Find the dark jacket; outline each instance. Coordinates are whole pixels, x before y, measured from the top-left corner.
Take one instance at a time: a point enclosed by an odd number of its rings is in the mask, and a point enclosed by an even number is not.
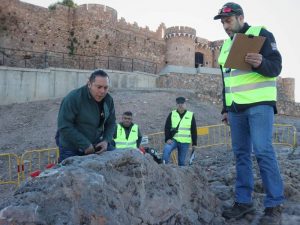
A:
[[[170,133],[172,126],[172,120],[171,122],[172,115],[172,111],[168,116],[165,125],[165,142],[167,142],[167,140],[172,139],[171,132]],[[191,125],[191,132],[192,144],[193,146],[197,146],[197,130],[196,121],[194,115],[193,113],[193,115]],[[186,112],[186,110],[184,113],[180,114],[177,109],[178,115],[179,113],[180,118],[182,118]]]
[[[263,28],[260,32],[259,36],[267,37],[265,41],[260,52],[263,58],[261,65],[257,68],[252,68],[253,71],[267,77],[276,77],[280,74],[282,67],[282,60],[281,55],[278,50],[276,46],[276,42],[274,37],[272,33]],[[248,104],[238,104],[234,102],[230,107],[226,106],[225,99],[225,93],[223,87],[223,108],[222,113],[229,111],[236,112],[243,111],[253,106],[260,105],[269,105],[273,106],[275,113],[277,113],[276,102],[274,101],[267,101]],[[246,22],[240,32],[241,33],[245,33],[250,26]]]
[[[112,98],[108,93],[100,104],[103,108],[104,115],[102,115],[103,121],[100,114],[99,105],[90,94],[88,87],[86,85],[70,92],[63,100],[61,104],[58,117],[59,145],[65,148],[85,150],[90,144],[96,144],[103,140],[111,142],[116,122],[114,103]]]
[[[126,139],[128,139],[129,135],[133,125],[135,124],[133,123],[128,127],[124,127],[122,123],[123,122],[118,123],[123,127],[125,131]],[[138,140],[136,141],[137,145],[138,149],[139,148],[142,140],[142,136],[139,126],[138,129]],[[115,139],[117,136],[117,127],[116,125],[113,137]],[[115,146],[115,142],[113,141],[112,140],[112,145]]]

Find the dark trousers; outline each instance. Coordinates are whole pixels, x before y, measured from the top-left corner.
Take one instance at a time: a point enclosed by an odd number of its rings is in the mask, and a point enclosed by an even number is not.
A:
[[[65,159],[73,156],[80,156],[84,155],[84,153],[77,150],[78,149],[67,148],[60,146],[59,147],[59,163]]]
[[[83,156],[84,154],[83,152],[76,150],[78,149],[67,148],[60,146],[59,147],[59,163],[65,159],[73,156]],[[114,150],[114,146],[113,146],[109,143],[108,142],[107,151],[112,151]]]

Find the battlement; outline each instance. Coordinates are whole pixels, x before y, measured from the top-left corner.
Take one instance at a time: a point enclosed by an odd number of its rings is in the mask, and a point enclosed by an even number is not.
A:
[[[170,27],[166,29],[165,39],[173,38],[174,37],[188,37],[193,39],[193,41],[196,37],[196,30],[190,27],[182,26],[173,26],[175,27]]]
[[[199,37],[196,37],[195,42],[197,47],[203,48],[211,50],[219,50],[221,47],[223,43],[223,40],[213,41],[215,42],[210,41],[207,39]]]
[[[124,19],[126,18],[120,17],[122,18],[118,20],[118,25],[117,25],[119,29],[124,30],[127,32],[129,31],[133,33],[138,36],[141,35],[141,36],[145,36],[149,38],[152,38],[157,39],[157,31],[151,31],[148,26],[144,27],[144,28],[139,26],[137,22],[131,23],[128,22]]]
[[[108,15],[110,14],[112,18],[117,18],[117,11],[114,9],[108,6],[99,4],[84,4],[76,7],[76,12],[79,13],[87,13],[95,15],[104,15],[102,14]]]
[[[203,38],[198,37],[197,36],[195,40],[196,46],[198,46],[202,48],[208,48],[210,47],[210,43],[212,43],[208,40]]]
[[[82,4],[84,5],[76,6],[75,11],[76,17],[78,21],[85,21],[85,23],[90,24],[92,24],[89,26],[100,26],[106,24],[109,26],[112,24],[116,24],[118,15],[116,10],[110,7],[104,5],[98,4]]]
[[[26,2],[22,2],[19,0],[1,0],[1,8],[6,9],[4,8],[10,7],[14,9],[15,10],[20,7],[21,7],[25,10],[30,10],[38,12],[42,12],[44,13],[49,11],[48,8],[47,8],[40,6],[34,5]]]
[[[224,42],[224,40],[219,40],[211,42],[212,49],[215,50],[220,50]]]

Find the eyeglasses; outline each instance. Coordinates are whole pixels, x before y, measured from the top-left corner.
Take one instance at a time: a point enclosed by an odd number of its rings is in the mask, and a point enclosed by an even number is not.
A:
[[[218,14],[225,13],[229,13],[233,12],[237,13],[238,11],[239,10],[235,10],[229,7],[224,7],[220,9]]]

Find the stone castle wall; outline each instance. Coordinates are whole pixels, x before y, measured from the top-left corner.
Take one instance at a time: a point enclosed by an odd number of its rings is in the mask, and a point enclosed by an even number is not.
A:
[[[72,26],[72,10],[66,10],[65,7],[57,7],[57,9],[53,11],[40,7],[24,3],[17,0],[2,0],[0,7],[0,43],[1,47],[11,48],[32,51],[38,51],[42,52],[46,50],[53,50],[65,51],[68,44],[69,33]]]
[[[116,39],[117,13],[117,11],[111,8],[102,5],[90,4],[88,5],[83,5],[76,7],[73,11],[73,24],[69,39],[69,50],[71,51],[70,47],[72,46],[74,54],[89,55],[111,55],[113,52],[113,43]],[[65,7],[67,9],[69,8]]]
[[[224,41],[216,41],[212,42],[208,40],[203,38],[197,37],[195,43],[196,41],[196,47],[195,52],[199,52],[203,54],[204,58],[203,63],[204,64],[200,66],[206,67],[217,68],[219,67],[218,61],[218,57],[220,52],[220,47],[222,46],[223,42]]]
[[[293,78],[283,78],[279,77],[279,78],[277,81],[277,89],[280,97],[282,101],[289,101],[294,102],[295,100],[295,93],[294,95],[295,87],[295,79]]]
[[[133,68],[145,67],[145,63],[134,63],[133,59],[148,61],[155,63],[155,71],[157,72],[166,65],[172,65],[186,67],[195,67],[195,54],[199,53],[203,54],[203,65],[197,66],[212,67],[218,67],[217,60],[223,41],[211,41],[196,36],[196,30],[190,27],[177,26],[166,28],[163,22],[156,31],[151,31],[148,27],[140,28],[137,23],[129,24],[124,18],[118,19],[118,14],[116,10],[107,6],[96,4],[87,4],[71,8],[59,5],[53,10],[22,2],[18,0],[1,0],[0,11],[0,65],[4,64],[2,59],[16,58],[15,62],[19,62],[23,59],[34,58],[31,64],[39,63],[43,65],[50,65],[58,67],[67,65],[67,68],[90,68],[99,67],[130,71],[126,66]],[[290,79],[279,80],[280,85],[278,89],[282,98],[289,102],[294,100],[294,83]],[[73,57],[72,60],[66,58],[71,55],[97,56],[98,58]],[[39,52],[44,59],[34,56],[32,51]],[[19,50],[23,51],[3,51],[1,47]],[[61,56],[57,57],[57,52],[62,52]],[[16,63],[9,66],[21,66]],[[114,56],[113,60],[106,58]],[[101,59],[100,55],[107,56]],[[16,57],[19,53],[23,55]],[[56,52],[53,56],[51,52]]]
[[[109,7],[103,5],[91,4],[80,5],[74,9],[59,5],[53,10],[49,10],[45,8],[21,2],[17,0],[2,0],[0,7],[0,17],[1,23],[0,32],[0,47],[40,52],[51,51],[83,55],[105,55],[125,57],[151,61],[161,64],[165,59],[165,42],[162,37],[161,30],[154,33],[147,28],[141,28],[136,24],[130,24],[126,22],[124,18],[117,20],[117,11]]]
[[[146,60],[157,63],[160,65],[165,61],[165,42],[162,37],[162,29],[155,32],[149,30],[149,28],[140,28],[136,23],[132,24],[127,23],[124,18],[118,20],[117,15],[117,11],[107,6],[95,4],[89,4],[81,5],[73,9],[62,5],[57,5],[56,9],[52,10],[21,2],[17,0],[2,0],[0,7],[0,18],[1,22],[0,29],[0,47],[30,51],[35,51],[39,52],[50,51],[92,56],[99,55],[104,55],[124,57]]]
[[[53,10],[14,0],[2,0],[0,7],[0,47],[29,51],[43,52],[47,51],[60,52],[73,55],[87,55],[91,56],[100,55],[118,56],[150,61],[158,64],[158,69],[163,67],[167,63],[177,65],[194,67],[195,53],[197,51],[202,52],[205,56],[205,66],[213,66],[213,49],[210,47],[214,42],[209,42],[209,48],[205,45],[200,45],[195,43],[196,35],[196,30],[188,27],[174,27],[166,28],[164,24],[161,24],[156,31],[150,31],[148,27],[142,28],[136,23],[131,24],[126,22],[125,18],[118,19],[118,14],[116,10],[107,6],[96,4],[86,4],[71,8],[59,5]]]

